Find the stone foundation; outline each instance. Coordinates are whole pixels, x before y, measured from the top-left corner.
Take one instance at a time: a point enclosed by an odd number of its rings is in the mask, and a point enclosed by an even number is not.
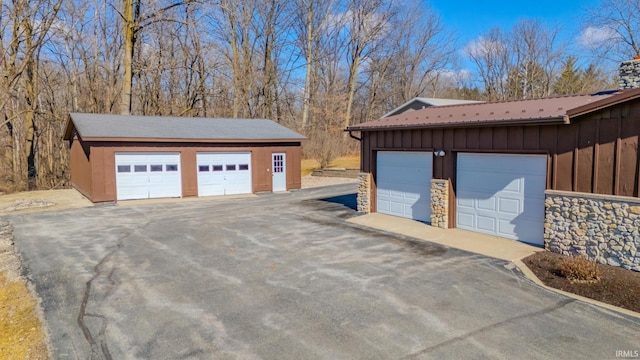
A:
[[[640,200],[636,198],[546,190],[545,195],[545,223],[544,237],[545,249],[568,256],[583,255],[599,263],[617,266],[636,271],[640,271],[640,211]]]
[[[430,197],[431,195],[431,225],[435,227],[444,228],[448,228],[448,211],[449,189],[449,180],[433,179],[432,178],[431,183]]]
[[[367,213],[371,213],[371,207],[370,203],[371,199],[371,174],[367,173],[359,173],[357,178],[358,178],[357,208],[357,212]]]

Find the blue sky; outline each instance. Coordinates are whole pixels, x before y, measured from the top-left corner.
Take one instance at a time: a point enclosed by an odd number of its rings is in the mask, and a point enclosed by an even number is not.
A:
[[[551,27],[556,25],[560,26],[560,41],[565,42],[569,45],[569,51],[580,57],[581,53],[588,54],[586,48],[580,45],[579,38],[584,27],[589,25],[585,15],[585,9],[597,7],[599,0],[530,0],[526,1],[510,0],[423,0],[428,2],[431,6],[440,16],[445,29],[455,31],[458,37],[458,45],[460,49],[460,66],[473,71],[472,66],[463,53],[463,49],[470,43],[477,40],[480,36],[497,27],[508,33],[518,21],[524,18],[538,20]]]
[[[461,41],[465,44],[491,29],[497,27],[509,31],[519,19],[526,18],[540,20],[549,25],[558,24],[562,26],[562,33],[569,38],[578,37],[583,20],[584,8],[597,6],[598,0],[531,0],[527,1],[507,0],[429,0],[430,5],[441,15],[445,28],[454,28],[459,35]]]

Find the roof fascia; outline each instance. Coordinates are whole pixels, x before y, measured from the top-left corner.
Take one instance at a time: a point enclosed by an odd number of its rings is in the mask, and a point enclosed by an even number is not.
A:
[[[490,121],[462,122],[450,123],[425,124],[405,125],[407,126],[397,125],[373,127],[361,127],[355,126],[346,128],[345,131],[373,131],[396,130],[412,130],[417,129],[440,128],[479,127],[501,126],[514,125],[539,125],[562,124],[567,124],[566,116],[557,116],[559,117],[544,118],[527,120],[517,119],[510,120]]]
[[[82,139],[87,142],[150,142],[173,143],[294,143],[308,140],[308,138],[288,139],[195,139],[173,138],[130,138],[108,137],[86,137]]]
[[[569,110],[567,112],[567,117],[572,118],[580,116],[600,110],[616,105],[639,98],[640,98],[640,89],[634,89],[636,90],[624,91],[615,95],[594,102],[590,104],[583,105]]]

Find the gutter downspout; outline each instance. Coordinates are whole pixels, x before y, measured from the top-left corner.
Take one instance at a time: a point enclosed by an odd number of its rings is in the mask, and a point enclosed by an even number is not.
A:
[[[358,141],[362,141],[362,139],[354,135],[353,136],[352,130],[346,130],[349,132],[349,136],[354,139]]]

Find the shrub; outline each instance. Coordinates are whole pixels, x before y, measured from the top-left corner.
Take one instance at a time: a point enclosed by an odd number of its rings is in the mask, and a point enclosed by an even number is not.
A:
[[[559,270],[560,274],[573,282],[596,282],[600,279],[600,275],[598,265],[594,262],[583,256],[576,256],[574,257],[568,257],[562,260],[559,265]]]

